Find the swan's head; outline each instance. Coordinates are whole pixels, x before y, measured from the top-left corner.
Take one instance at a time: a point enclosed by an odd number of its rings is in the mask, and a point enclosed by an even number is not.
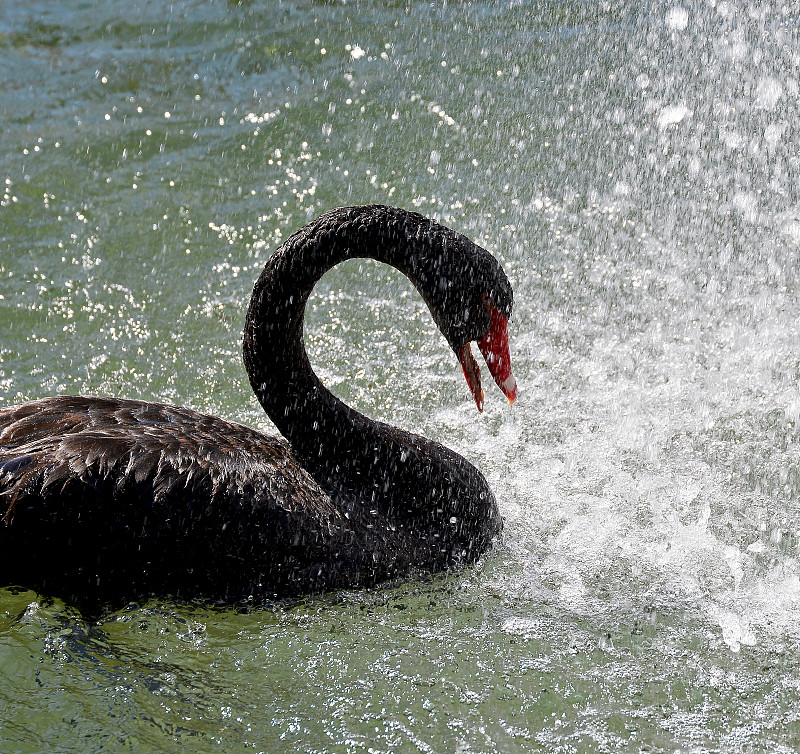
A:
[[[471,342],[475,341],[495,382],[511,404],[516,400],[517,388],[510,361],[508,323],[513,305],[513,292],[509,281],[498,261],[487,251],[460,234],[440,227],[442,234],[438,240],[440,245],[435,254],[433,285],[420,287],[428,289],[423,294],[435,320],[459,359],[471,393],[479,411],[483,410],[484,399],[479,366],[471,351]]]

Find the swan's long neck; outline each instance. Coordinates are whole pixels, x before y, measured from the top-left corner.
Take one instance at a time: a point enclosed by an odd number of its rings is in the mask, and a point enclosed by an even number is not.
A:
[[[437,444],[371,420],[344,404],[324,387],[312,369],[303,342],[303,321],[306,302],[315,284],[332,266],[353,257],[367,257],[392,265],[408,276],[426,300],[443,295],[434,289],[444,283],[436,260],[449,231],[419,216],[384,207],[334,209],[288,239],[272,257],[255,286],[244,332],[244,360],[255,395],[308,470],[319,480],[391,514],[399,509],[440,507],[448,495],[456,501],[474,493],[492,507],[491,494],[481,474],[458,455]]]
[[[355,257],[370,257],[395,266],[414,280],[414,266],[410,261],[408,217],[383,207],[338,209],[323,216],[288,239],[273,256],[256,284],[247,317],[244,339],[244,360],[254,392],[267,413],[298,455],[308,463],[337,459],[338,447],[347,448],[348,456],[373,444],[376,425],[344,404],[325,388],[310,366],[303,339],[303,321],[306,304],[313,287],[326,271],[342,261]]]

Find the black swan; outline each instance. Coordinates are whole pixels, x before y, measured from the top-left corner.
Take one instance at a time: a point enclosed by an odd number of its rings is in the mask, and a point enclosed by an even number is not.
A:
[[[471,561],[487,549],[502,525],[494,497],[482,474],[459,455],[437,443],[365,417],[336,398],[312,371],[303,342],[304,308],[314,285],[329,268],[346,259],[365,256],[396,267],[413,282],[460,361],[479,411],[484,407],[479,368],[469,348],[476,339],[494,379],[512,403],[517,393],[510,366],[507,321],[512,309],[512,287],[496,259],[464,236],[414,213],[380,205],[331,210],[291,236],[270,258],[254,287],[244,329],[243,360],[255,395],[286,440],[190,409],[134,400],[97,397],[57,396],[0,409],[0,585],[26,586],[93,611],[150,595],[230,602],[251,598],[259,600],[375,583],[416,570],[432,571]]]

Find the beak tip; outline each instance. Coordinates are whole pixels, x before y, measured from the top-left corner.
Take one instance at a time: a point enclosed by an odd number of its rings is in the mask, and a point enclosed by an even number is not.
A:
[[[513,405],[517,398],[517,383],[512,373],[500,386],[502,391],[503,391],[507,398],[509,405]]]

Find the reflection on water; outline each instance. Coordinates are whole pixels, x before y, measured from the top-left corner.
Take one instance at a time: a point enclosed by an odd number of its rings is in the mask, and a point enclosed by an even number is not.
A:
[[[463,231],[498,254],[516,288],[511,340],[521,397],[512,409],[490,394],[482,417],[470,405],[457,365],[406,280],[372,263],[350,263],[326,276],[310,301],[306,336],[313,363],[336,393],[365,412],[449,444],[485,470],[506,518],[504,541],[476,567],[460,573],[253,610],[156,603],[131,607],[91,625],[68,608],[25,591],[0,594],[0,748],[113,748],[347,751],[792,751],[799,739],[796,651],[800,613],[798,246],[798,13],[781,3],[498,3],[440,5],[275,3],[13,4],[0,15],[0,116],[4,124],[0,182],[0,399],[5,404],[56,392],[101,393],[173,401],[267,428],[240,365],[239,336],[250,287],[269,253],[308,218],[339,204],[383,202],[420,210]]]

